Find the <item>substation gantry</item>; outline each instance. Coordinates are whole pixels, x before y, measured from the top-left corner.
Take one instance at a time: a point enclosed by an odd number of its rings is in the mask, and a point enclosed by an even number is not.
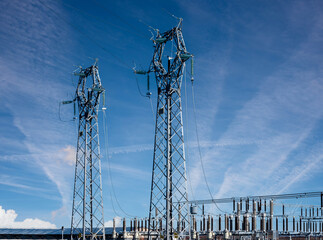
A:
[[[187,51],[182,33],[182,19],[179,19],[178,25],[168,31],[161,33],[156,29],[156,36],[152,39],[154,43],[154,54],[148,71],[135,71],[136,74],[145,74],[149,76],[149,72],[154,72],[156,80],[158,96],[157,99],[157,106],[154,147],[150,205],[149,214],[148,233],[149,237],[165,238],[166,240],[190,238],[190,220],[187,191],[187,184],[182,115],[181,94],[182,79],[185,68],[185,62],[193,56]],[[174,43],[174,56],[167,56],[164,52],[166,44]]]
[[[71,239],[105,239],[105,235],[102,192],[101,167],[99,138],[98,116],[101,94],[103,98],[103,110],[105,110],[104,102],[105,89],[102,87],[99,75],[98,66],[96,64],[84,69],[80,67],[79,71],[73,74],[79,78],[74,100],[62,102],[63,104],[72,103],[77,104],[78,114],[78,135],[76,159],[72,215],[71,224]]]

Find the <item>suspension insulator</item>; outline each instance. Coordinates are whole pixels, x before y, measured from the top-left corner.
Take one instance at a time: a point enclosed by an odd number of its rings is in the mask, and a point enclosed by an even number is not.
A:
[[[69,104],[74,102],[72,100],[68,100],[66,101],[62,101],[62,104]]]
[[[101,92],[105,91],[104,90],[104,89],[100,87],[95,87],[91,89],[94,91]]]
[[[74,76],[78,76],[85,77],[85,73],[81,72],[74,72]]]
[[[105,107],[106,104],[105,91],[103,91],[102,96],[103,107]]]
[[[192,55],[188,53],[183,53],[179,55],[181,56],[179,57],[183,60],[181,61],[185,61],[191,57]]]
[[[134,70],[135,74],[139,74],[143,75],[147,74],[147,72],[143,70],[135,70],[135,72]]]
[[[194,72],[194,65],[193,54],[191,57],[191,80],[193,83],[194,80],[194,76],[193,78]]]
[[[162,43],[166,41],[166,38],[158,38],[154,40],[156,41],[154,42],[158,43]]]

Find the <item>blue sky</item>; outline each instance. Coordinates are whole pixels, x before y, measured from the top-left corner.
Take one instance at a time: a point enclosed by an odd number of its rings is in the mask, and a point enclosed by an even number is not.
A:
[[[187,48],[195,57],[195,92],[198,130],[207,179],[214,197],[224,197],[309,191],[321,191],[323,178],[323,78],[323,5],[321,1],[89,1],[5,1],[0,2],[0,128],[0,227],[57,227],[70,225],[72,190],[73,185],[77,122],[58,120],[58,102],[72,98],[76,79],[71,75],[78,65],[88,66],[93,63],[93,58],[99,58],[99,69],[102,82],[107,91],[109,149],[112,179],[119,206],[111,192],[103,131],[101,137],[102,166],[105,216],[107,222],[116,216],[126,216],[124,212],[131,216],[145,217],[148,213],[154,131],[154,122],[149,100],[140,96],[131,67],[148,68],[153,52],[153,47],[147,25],[166,31],[177,23],[164,9],[183,18],[183,34]],[[205,184],[197,147],[190,81],[188,76],[183,88],[183,110],[190,199],[210,199]],[[72,116],[72,109],[65,105],[61,117],[69,121]],[[154,110],[156,103],[156,89],[153,83],[152,99]],[[145,79],[138,77],[140,88],[145,92]]]

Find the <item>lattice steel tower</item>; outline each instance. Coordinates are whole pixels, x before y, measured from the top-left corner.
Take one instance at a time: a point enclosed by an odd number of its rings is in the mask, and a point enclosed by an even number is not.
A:
[[[156,36],[153,40],[154,44],[154,52],[152,61],[148,72],[136,71],[137,74],[148,74],[154,71],[158,90],[154,151],[149,219],[149,236],[158,235],[169,240],[176,238],[190,237],[190,220],[187,201],[187,182],[183,130],[181,98],[181,89],[183,73],[185,68],[185,62],[193,56],[187,52],[182,34],[182,19],[179,19],[178,25],[172,29],[162,34],[156,29]],[[165,55],[167,43],[174,43],[174,57]],[[166,62],[166,66],[163,65],[163,59]]]
[[[100,104],[100,99],[101,93],[104,97],[104,90],[102,87],[97,65],[96,64],[84,69],[80,68],[79,72],[75,73],[79,78],[74,102],[77,102],[79,123],[78,128],[78,137],[76,158],[75,175],[72,216],[71,225],[71,240],[75,236],[84,239],[105,239],[105,234],[103,208],[101,172],[100,151],[99,141],[98,118],[98,112]]]

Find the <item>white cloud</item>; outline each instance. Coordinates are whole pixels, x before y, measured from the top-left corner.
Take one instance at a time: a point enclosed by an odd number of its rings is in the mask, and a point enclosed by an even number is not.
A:
[[[122,217],[118,216],[117,216],[114,218],[115,222],[115,226],[118,227],[122,227]],[[108,220],[105,224],[104,223],[105,227],[113,227],[113,220]]]
[[[21,221],[16,221],[16,219],[18,215],[15,211],[11,209],[7,210],[3,209],[1,205],[0,208],[0,228],[10,228],[21,229],[25,228],[32,229],[53,229],[57,228],[55,224],[49,223],[51,222],[40,220],[42,219],[34,218],[26,218],[25,220]]]
[[[60,150],[66,155],[63,158],[63,159],[68,165],[73,166],[75,164],[76,158],[76,148],[70,145],[69,145],[64,148]]]

